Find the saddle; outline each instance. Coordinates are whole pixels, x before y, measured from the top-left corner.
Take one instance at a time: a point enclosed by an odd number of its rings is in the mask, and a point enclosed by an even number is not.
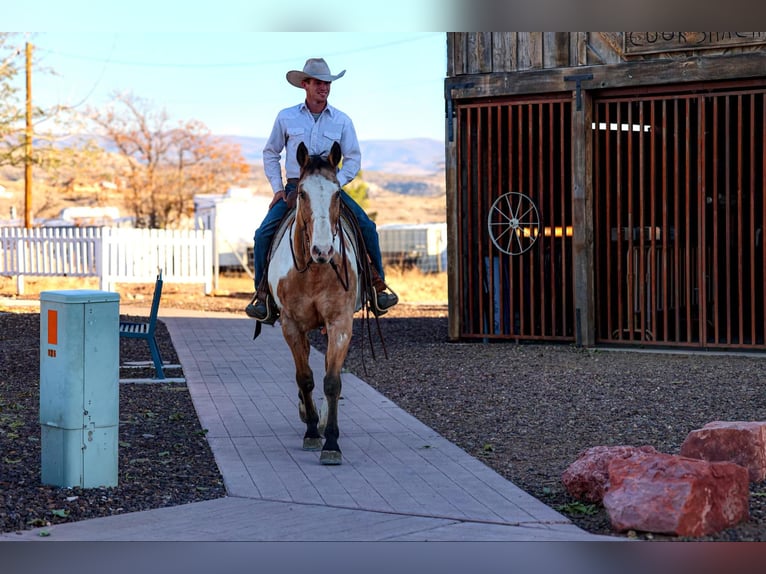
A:
[[[374,287],[385,288],[385,286],[371,265],[365,244],[355,215],[345,204],[341,203],[341,230],[352,239],[357,257],[357,269],[358,279],[361,291],[361,306],[354,311],[358,311],[368,305],[375,316],[383,315],[387,310],[382,310],[377,307],[376,291]],[[283,217],[271,241],[262,279],[258,289],[259,296],[265,297],[269,311],[267,319],[261,322],[272,325],[279,317],[279,311],[271,293],[268,281],[268,268],[277,246],[294,221],[296,212],[295,205],[288,202],[290,208]]]

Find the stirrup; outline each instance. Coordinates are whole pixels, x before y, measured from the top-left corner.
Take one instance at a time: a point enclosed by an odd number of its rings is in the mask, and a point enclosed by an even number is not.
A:
[[[379,307],[377,299],[378,293],[374,288],[373,290],[374,296],[370,298],[369,307],[375,317],[379,317],[387,313],[389,309],[396,305],[398,302],[398,297],[394,291],[388,288],[394,298],[394,303],[385,308]]]
[[[255,302],[259,300],[259,293],[256,292],[245,309],[246,314],[257,321],[269,325],[273,325],[279,317],[279,311],[271,295],[267,293],[263,299],[266,310],[266,316],[262,318],[255,315],[253,307],[255,306]]]

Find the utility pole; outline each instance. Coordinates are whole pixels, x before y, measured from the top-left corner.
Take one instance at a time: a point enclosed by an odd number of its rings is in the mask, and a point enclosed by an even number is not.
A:
[[[33,47],[31,43],[26,43],[26,121],[25,144],[25,207],[24,218],[25,228],[32,228],[32,222],[31,211],[32,203],[32,140],[33,136],[32,121],[31,69],[32,51]]]

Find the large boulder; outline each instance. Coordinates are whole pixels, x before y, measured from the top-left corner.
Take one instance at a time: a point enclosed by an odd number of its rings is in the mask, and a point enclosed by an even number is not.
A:
[[[620,531],[631,530],[694,537],[713,534],[749,518],[749,482],[747,469],[731,462],[713,462],[659,453],[639,457],[615,458],[608,464],[609,486],[603,498],[603,504],[608,513],[613,529]]]
[[[610,461],[617,459],[623,459],[657,453],[653,446],[621,446],[596,446],[581,452],[577,459],[562,473],[562,481],[567,491],[573,498],[593,503],[600,503],[609,484],[608,466]]]
[[[687,436],[681,447],[680,452],[682,456],[710,461],[727,461],[732,462],[747,468],[750,482],[760,482],[766,479],[766,422],[722,421],[715,421],[705,425],[702,429],[693,430]]]

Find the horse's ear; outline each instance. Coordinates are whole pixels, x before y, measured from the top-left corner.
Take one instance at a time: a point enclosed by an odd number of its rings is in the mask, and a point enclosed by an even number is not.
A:
[[[308,163],[309,157],[308,150],[304,142],[300,142],[297,151],[296,156],[299,166],[304,167]]]
[[[340,163],[341,157],[341,148],[339,143],[336,140],[332,145],[328,159],[331,164],[334,168]]]

